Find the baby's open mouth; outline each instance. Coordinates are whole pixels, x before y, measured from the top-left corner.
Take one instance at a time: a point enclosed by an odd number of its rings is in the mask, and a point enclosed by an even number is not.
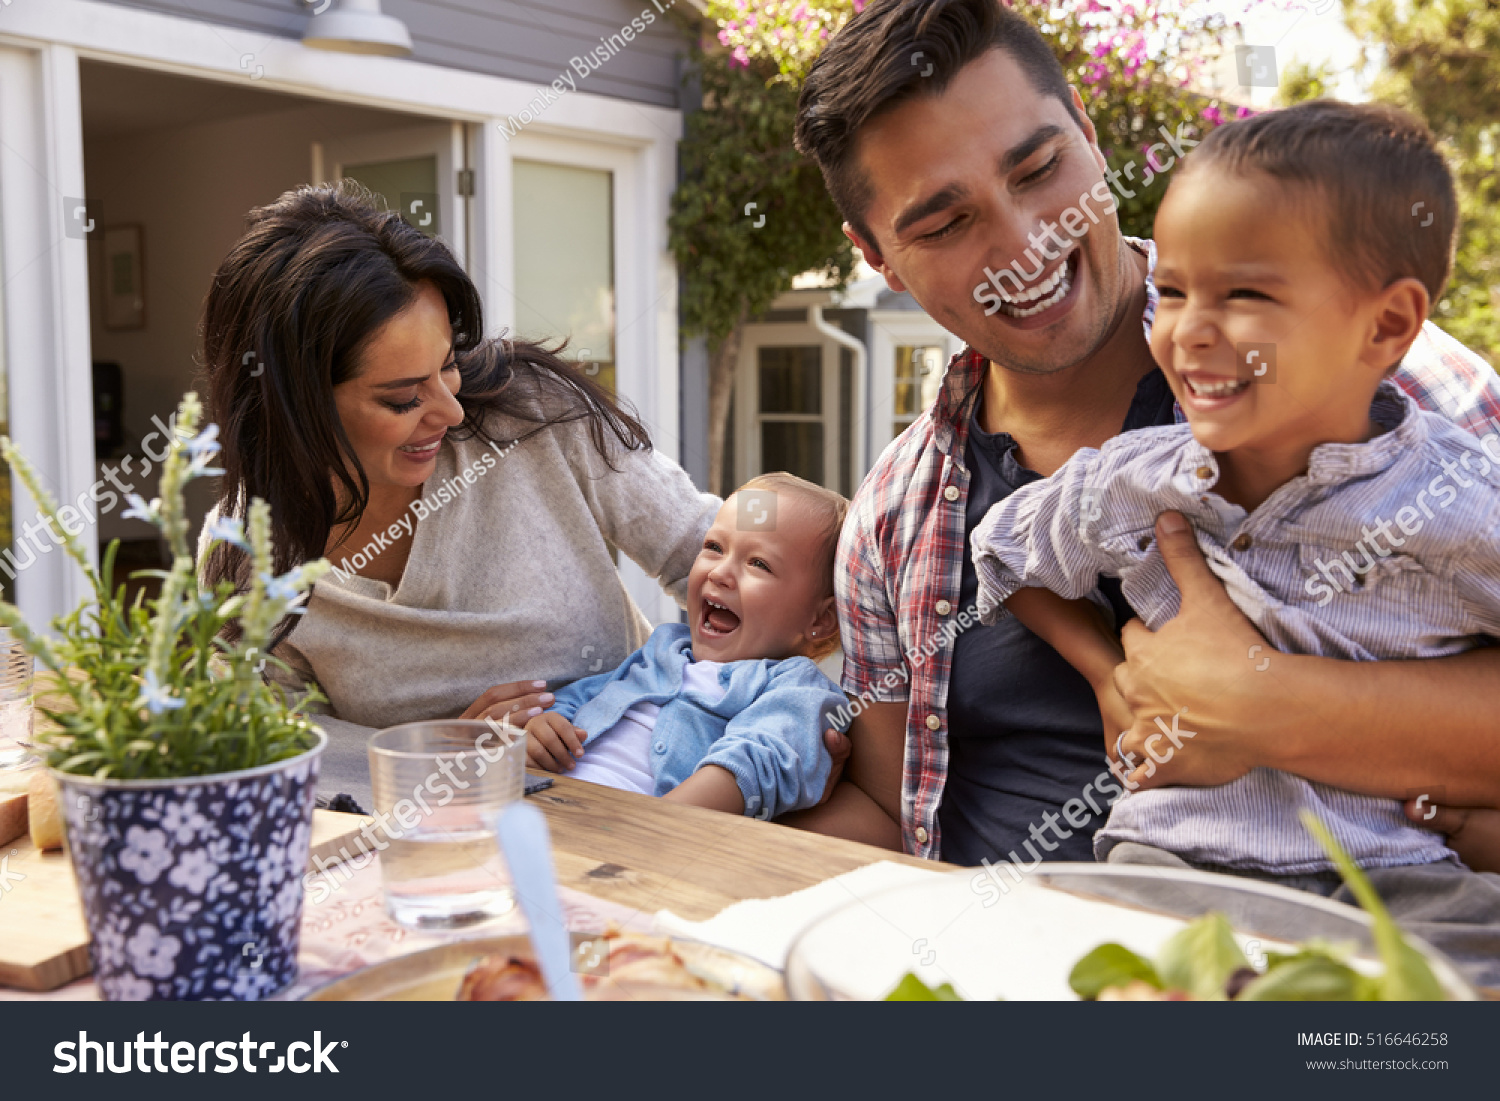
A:
[[[730,609],[705,597],[702,601],[702,609],[700,627],[705,634],[714,637],[722,637],[730,634],[740,626],[740,617]]]

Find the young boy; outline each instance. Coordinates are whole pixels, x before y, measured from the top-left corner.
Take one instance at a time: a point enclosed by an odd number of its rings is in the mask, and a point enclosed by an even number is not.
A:
[[[1150,345],[1189,423],[1133,432],[1077,454],[1049,479],[1023,488],[990,512],[972,536],[982,613],[993,619],[1001,602],[1094,683],[1110,732],[1131,722],[1111,683],[1120,645],[1086,602],[1070,603],[1091,594],[1100,574],[1119,577],[1129,604],[1153,630],[1177,613],[1179,595],[1151,538],[1158,514],[1176,509],[1189,519],[1210,565],[1236,603],[1277,650],[1359,660],[1414,658],[1456,653],[1500,636],[1500,435],[1481,441],[1417,405],[1388,381],[1443,288],[1451,259],[1456,207],[1450,176],[1426,129],[1401,112],[1382,106],[1315,102],[1233,123],[1211,133],[1179,169],[1156,219],[1158,305]],[[1095,841],[1096,856],[1113,862],[1180,863],[1276,880],[1327,895],[1338,890],[1339,877],[1297,817],[1311,808],[1374,880],[1396,914],[1421,919],[1417,931],[1454,955],[1476,981],[1500,986],[1500,876],[1467,870],[1438,835],[1410,824],[1399,800],[1358,794],[1258,767],[1226,786],[1137,790],[1119,800]]]
[[[683,802],[767,819],[818,803],[827,781],[831,762],[821,735],[846,697],[813,663],[838,648],[833,588],[833,554],[847,508],[844,497],[785,473],[755,477],[722,505],[689,576],[688,624],[664,624],[615,671],[585,678],[559,690],[553,707],[526,724],[529,764],[550,771],[569,769],[576,778]]]

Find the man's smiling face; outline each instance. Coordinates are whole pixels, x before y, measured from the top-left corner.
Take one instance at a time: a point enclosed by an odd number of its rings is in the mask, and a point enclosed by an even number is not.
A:
[[[930,315],[985,356],[1017,371],[1046,374],[1078,364],[1103,343],[1132,289],[1122,274],[1120,233],[1111,202],[1101,203],[1092,192],[1104,179],[1105,163],[1086,117],[1082,129],[1061,101],[1038,91],[1021,67],[1005,51],[990,50],[961,70],[940,94],[909,99],[863,125],[853,155],[871,196],[862,218],[875,240],[854,239],[895,290],[907,290]],[[998,273],[1016,261],[1027,275],[1041,262],[1041,273],[1027,281],[1027,292],[1046,291],[1020,307],[1005,302],[996,310],[975,299],[976,286],[988,283],[986,268]],[[1047,235],[1071,207],[1080,210],[1083,228],[1072,238],[1062,227]],[[1014,297],[1014,284],[1002,278],[1001,285]],[[1040,304],[1046,307],[1027,316],[1016,316]]]

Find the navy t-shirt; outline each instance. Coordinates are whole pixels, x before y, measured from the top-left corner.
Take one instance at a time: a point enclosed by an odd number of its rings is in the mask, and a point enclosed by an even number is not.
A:
[[[1013,849],[1022,862],[1032,862],[1022,843],[1032,838],[1031,825],[1044,829],[1043,812],[1056,813],[1107,767],[1101,718],[1091,686],[1059,653],[1009,615],[993,626],[974,625],[955,638],[947,705],[949,760],[938,815],[943,860],[969,865],[1005,859]],[[988,434],[979,427],[980,403],[975,402],[964,459],[971,475],[966,511],[960,607],[970,607],[977,598],[978,582],[969,549],[969,536],[991,506],[1040,476],[1018,464],[1015,440],[1006,433]],[[1155,369],[1141,380],[1121,431],[1173,423],[1173,397],[1162,373]],[[1104,824],[1107,808],[1080,830],[1064,824],[1041,833],[1044,843],[1032,840],[1034,852],[1048,860],[1092,861],[1092,833]],[[1119,625],[1134,616],[1114,579],[1101,578],[1101,591],[1110,599]]]

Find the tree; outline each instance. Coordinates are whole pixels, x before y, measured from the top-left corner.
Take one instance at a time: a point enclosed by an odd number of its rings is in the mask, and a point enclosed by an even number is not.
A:
[[[684,335],[704,335],[710,351],[710,489],[721,489],[723,445],[743,325],[767,308],[803,271],[821,271],[841,287],[852,272],[855,258],[816,167],[791,148],[796,102],[802,80],[828,39],[861,7],[864,0],[712,0],[707,12],[717,27],[716,41],[693,51],[692,67],[702,86],[703,109],[689,116],[681,149],[682,180],[672,202],[669,242],[683,274],[681,313]],[[1189,15],[1188,0],[1085,0],[1066,9],[1047,0],[1007,0],[1034,23],[1053,46],[1071,83],[1079,88],[1110,167],[1119,174],[1120,223],[1126,233],[1148,237],[1170,173],[1162,132],[1191,142],[1232,114],[1249,113],[1191,89],[1220,57],[1229,25],[1222,16]]]
[[[1443,141],[1454,165],[1460,200],[1461,219],[1453,271],[1447,292],[1434,308],[1433,319],[1455,337],[1500,367],[1500,142],[1500,4],[1486,0],[1345,0],[1345,21],[1367,48],[1367,57],[1383,56],[1385,68],[1374,84],[1375,95],[1419,114]]]

